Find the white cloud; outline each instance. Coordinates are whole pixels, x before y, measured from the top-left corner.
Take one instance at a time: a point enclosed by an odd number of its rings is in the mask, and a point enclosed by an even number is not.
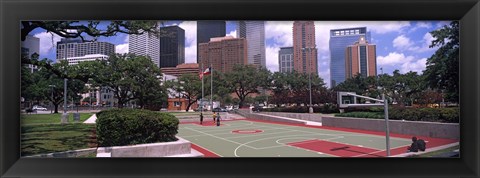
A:
[[[231,36],[236,38],[237,36],[237,31],[236,30],[232,31],[225,35],[227,36]]]
[[[191,45],[185,48],[185,63],[197,63],[197,57],[196,59],[197,52],[196,54],[197,50],[197,46],[195,45]]]
[[[197,34],[196,36],[197,30],[197,22],[195,21],[184,21],[178,25],[180,27],[185,30],[185,62],[188,63],[196,63],[197,61],[197,45],[196,47],[197,39]]]
[[[398,53],[395,52],[391,53],[390,53],[386,56],[377,56],[377,61],[378,65],[387,65],[394,66],[392,65],[400,64],[412,61],[415,58],[412,56],[406,56],[402,53]]]
[[[424,69],[426,69],[426,58],[424,58],[417,60],[413,60],[409,62],[402,64],[400,71],[402,73],[406,73],[410,71],[417,72],[417,73],[422,74]]]
[[[406,56],[402,53],[398,53],[394,52],[390,53],[386,56],[379,56],[377,57],[378,67],[380,68],[384,68],[387,66],[392,66],[396,69],[400,68],[399,69],[401,73],[406,73],[410,71],[412,71],[420,73],[426,68],[426,58],[419,59],[415,59],[415,57],[411,56]]]
[[[193,45],[196,45],[197,37],[196,32],[197,34],[197,25],[196,21],[184,21],[178,25],[180,27],[185,30],[185,43],[186,47]]]
[[[413,46],[413,44],[409,38],[403,35],[401,35],[397,37],[393,40],[393,47],[395,47],[395,48],[403,50],[403,49],[407,49]]]
[[[323,79],[326,84],[327,87],[330,87],[330,70],[329,68],[323,69],[319,67],[320,69],[319,68],[320,73],[319,71],[319,76]]]
[[[431,36],[431,34],[427,32],[419,42],[418,40],[416,45],[410,38],[409,38],[404,35],[401,35],[395,38],[392,43],[393,43],[393,47],[394,47],[400,50],[407,50],[417,52],[424,52],[434,50],[437,48],[429,48],[429,46],[434,39],[435,41],[435,38]]]
[[[279,71],[278,57],[278,53],[280,49],[279,47],[266,46],[266,65],[267,69],[273,72]]]
[[[129,44],[127,43],[123,44],[120,44],[115,46],[115,53],[124,54],[129,52],[128,48],[129,46]]]
[[[56,48],[56,43],[60,41],[61,39],[61,37],[53,33],[42,32],[34,35],[34,37],[36,37],[40,39],[40,51],[39,51],[41,56],[47,56],[48,53],[52,51],[50,50],[55,50]]]
[[[273,40],[275,44],[274,43],[275,46],[284,47],[292,46],[293,44],[293,22],[291,21],[266,21],[265,26],[265,36],[266,40],[272,39]]]

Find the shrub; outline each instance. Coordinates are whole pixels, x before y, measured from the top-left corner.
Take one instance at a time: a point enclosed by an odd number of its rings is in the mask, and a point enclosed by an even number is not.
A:
[[[173,115],[166,113],[159,113],[147,110],[131,109],[112,109],[99,112],[97,115],[96,125],[97,129],[97,140],[99,146],[120,146],[138,144],[161,142],[175,141],[177,140],[175,136],[178,132],[178,128],[179,120]]]
[[[289,107],[284,107],[266,108],[262,108],[261,111],[268,112],[281,112],[300,113],[308,113],[309,111],[309,107],[307,106],[293,106]],[[316,113],[338,113],[339,111],[336,105],[332,104],[325,104],[322,106],[316,106],[312,107],[315,114]]]
[[[433,122],[437,122],[458,123],[459,121],[459,108],[417,108],[395,107],[389,107],[389,119],[394,120],[422,121]],[[342,117],[346,117],[369,118],[384,118],[383,112],[362,112],[355,111],[357,112],[350,112],[335,114],[335,116]],[[375,110],[379,111],[378,109]]]
[[[384,116],[383,112],[350,112],[348,113],[338,113],[334,115],[337,117],[346,117],[363,118],[371,118],[380,119],[384,118]]]

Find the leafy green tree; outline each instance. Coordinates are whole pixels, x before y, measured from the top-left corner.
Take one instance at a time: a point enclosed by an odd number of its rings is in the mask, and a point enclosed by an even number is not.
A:
[[[132,96],[136,99],[138,105],[143,108],[148,105],[159,105],[161,106],[164,100],[162,100],[163,97],[167,97],[165,88],[161,86],[161,81],[162,75],[161,71],[149,58],[142,56],[132,56],[131,58],[126,60],[124,64],[124,71],[125,77],[127,81],[131,81],[130,85],[131,91]]]
[[[166,82],[166,86],[172,89],[177,93],[181,93],[186,99],[187,100],[187,104],[186,111],[188,111],[192,105],[198,101],[201,97],[202,94],[201,81],[197,75],[189,74],[184,74],[178,78],[177,81],[170,81]]]
[[[259,93],[261,88],[266,88],[270,86],[271,80],[270,73],[267,69],[263,68],[258,68],[254,66],[248,65],[236,65],[231,72],[225,74],[226,80],[226,84],[231,92],[235,92],[240,101],[238,105],[243,106],[246,97],[253,93]]]
[[[160,30],[158,21],[112,21],[104,27],[100,26],[101,21],[25,21],[21,21],[21,40],[24,41],[29,34],[31,32],[36,29],[42,29],[65,38],[80,38],[84,41],[94,41],[99,37],[108,37],[117,35],[118,33],[131,34],[137,34],[150,33],[157,36],[168,35],[166,32]],[[68,76],[60,71],[56,70],[52,65],[51,61],[47,59],[40,60],[35,58],[30,58],[23,56],[21,57],[22,64],[31,64],[42,67],[52,72],[61,78],[76,79],[86,82],[94,76],[89,75],[85,75],[85,73],[77,73],[77,75],[68,74]]]
[[[51,102],[54,106],[54,112],[58,114],[58,106],[63,103],[64,99],[64,78],[61,78],[42,67],[40,67],[38,72],[33,73],[31,80],[34,81],[25,87],[25,92],[28,93],[27,96],[32,96],[31,100],[35,100],[38,102],[45,99]],[[84,90],[85,84],[83,81],[73,79],[67,80],[67,98],[72,98],[78,101],[81,96],[79,94]],[[60,71],[66,71],[66,73],[72,70],[65,61],[60,61],[62,62],[57,63],[52,66],[53,67]]]
[[[426,80],[431,88],[439,90],[445,91],[447,101],[458,102],[459,100],[459,21],[453,21],[448,25],[446,25],[442,28],[429,33],[436,39],[431,42],[430,47],[439,47],[437,51],[429,58],[427,59],[426,68],[424,75],[426,75]]]
[[[100,63],[95,70],[96,70],[97,75],[93,76],[93,80],[97,86],[107,87],[111,89],[114,95],[118,102],[118,107],[121,108],[128,102],[135,99],[132,93],[134,80],[133,77],[129,77],[132,73],[127,64],[128,60],[135,58],[135,56],[131,54],[117,54],[110,56],[107,60],[97,61]]]

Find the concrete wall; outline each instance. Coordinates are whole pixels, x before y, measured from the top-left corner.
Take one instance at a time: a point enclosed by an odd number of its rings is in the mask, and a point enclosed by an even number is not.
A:
[[[424,136],[437,138],[458,139],[460,138],[460,128],[458,123],[441,123],[429,122],[411,121],[389,120],[389,128],[391,133],[405,134],[407,135]],[[324,126],[336,127],[356,129],[364,130],[377,131],[385,131],[385,120],[381,119],[367,119],[359,118],[337,117],[323,117],[322,124]]]
[[[322,122],[322,115],[317,113],[309,114],[311,113],[296,113],[278,112],[260,112],[263,114],[273,115],[278,116],[291,118],[303,120],[309,121]]]
[[[297,124],[304,124],[305,122],[290,120],[279,118],[272,116],[259,115],[254,112],[252,113],[251,114],[249,110],[241,109],[242,110],[237,110],[236,113],[243,116],[247,118],[254,119],[269,121],[280,122],[292,123]],[[264,114],[263,112],[262,114]]]
[[[109,153],[111,157],[162,157],[180,155],[187,155],[191,154],[191,143],[184,139],[178,137],[177,136],[178,140],[174,142],[167,142],[146,144],[142,144],[127,146],[102,147],[99,147],[96,154]],[[192,157],[197,157],[200,155],[192,155]]]

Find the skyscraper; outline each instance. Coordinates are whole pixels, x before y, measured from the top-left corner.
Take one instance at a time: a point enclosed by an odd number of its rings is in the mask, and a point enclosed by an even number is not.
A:
[[[357,75],[361,75],[362,77],[373,76],[377,76],[376,65],[376,45],[370,44],[366,40],[364,36],[361,36],[358,41],[354,44],[347,47],[345,56],[346,56],[345,74],[347,79],[353,77]]]
[[[21,42],[21,51],[22,55],[29,59],[31,59],[32,54],[36,54],[35,53],[39,55],[40,41],[40,39],[36,37],[29,35],[28,35],[25,40]],[[30,72],[33,72],[38,70],[37,66],[35,66],[31,64],[29,64],[28,67],[30,70]]]
[[[313,73],[318,75],[318,71],[317,50],[315,40],[315,26],[313,21],[295,21],[293,25],[293,41],[294,63],[294,70],[298,72],[309,73]]]
[[[185,33],[184,29],[183,29],[178,26],[171,26],[167,27],[161,27],[162,34],[165,34],[160,37],[160,68],[169,67],[175,67],[180,64],[185,63]]]
[[[198,64],[200,59],[199,56],[199,44],[202,43],[207,43],[209,42],[211,38],[218,37],[224,37],[226,34],[226,22],[224,21],[197,21],[197,62]]]
[[[244,65],[248,64],[247,57],[247,49],[246,40],[242,38],[234,38],[230,36],[213,38],[212,38],[210,42],[204,43],[199,44],[199,60],[200,68],[204,67],[202,68],[211,67],[215,70],[220,71],[223,73],[227,73],[233,70],[234,65]]]
[[[330,30],[330,39],[329,43],[330,55],[330,67],[331,87],[333,87],[346,80],[345,64],[345,49],[350,45],[354,44],[361,36],[365,36],[366,41],[370,41],[370,33],[368,32],[366,27],[359,27],[357,28],[335,29]]]
[[[160,39],[157,35],[150,33],[144,33],[140,35],[129,34],[129,53],[132,53],[136,55],[142,56],[146,56],[150,57],[150,58],[155,65],[160,67]]]
[[[293,52],[293,47],[281,47],[279,53],[279,72],[283,72],[284,73],[289,72],[293,72],[294,67],[294,63],[293,61],[294,57]]]
[[[62,38],[61,41],[57,42],[56,55],[57,59],[62,60],[66,58],[78,57],[82,57],[88,55],[98,54],[105,55],[109,56],[115,53],[115,45],[111,43],[105,42],[97,42],[99,41],[91,42],[84,42],[80,39],[68,39]]]
[[[248,64],[253,64],[259,66],[266,67],[265,44],[265,21],[239,21],[237,27],[237,38],[245,38],[247,42],[247,48]]]

